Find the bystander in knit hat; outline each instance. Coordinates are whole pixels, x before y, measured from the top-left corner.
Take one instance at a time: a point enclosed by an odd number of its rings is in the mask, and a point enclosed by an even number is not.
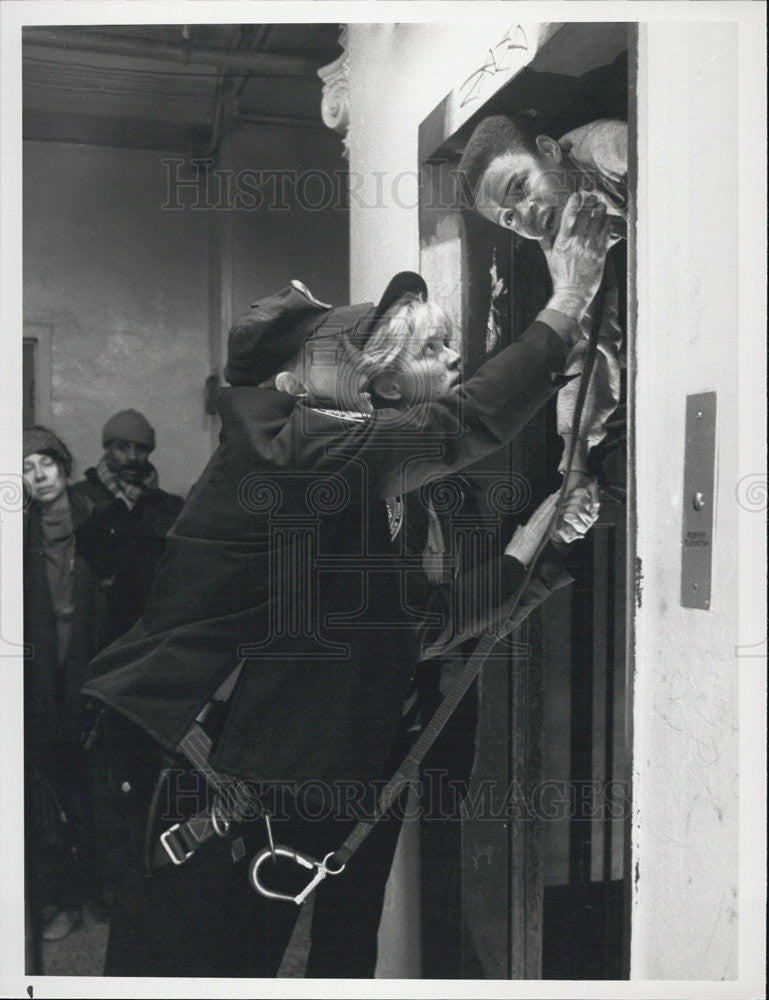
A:
[[[336,307],[318,300],[301,281],[294,280],[283,290],[257,302],[233,324],[229,332],[228,357],[224,375],[232,386],[257,385],[276,374],[297,355],[306,339],[345,334],[356,347],[362,347],[385,312],[405,293],[415,293],[427,298],[427,286],[421,276],[412,272],[401,272],[390,281],[378,305],[366,303]]]
[[[35,425],[23,430],[23,459],[34,453],[43,453],[51,455],[61,463],[66,476],[70,475],[73,460],[70,451],[66,446],[52,431],[40,425]]]
[[[105,448],[111,440],[120,439],[144,446],[151,452],[155,447],[155,433],[153,428],[141,413],[132,409],[127,409],[118,412],[109,419],[105,424],[102,431],[102,444]]]

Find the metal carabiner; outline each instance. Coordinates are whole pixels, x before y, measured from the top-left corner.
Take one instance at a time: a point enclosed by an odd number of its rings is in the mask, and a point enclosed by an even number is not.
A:
[[[281,845],[277,845],[273,847],[266,847],[253,857],[249,865],[249,879],[254,889],[267,898],[291,901],[300,906],[317,885],[328,875],[338,875],[345,869],[344,863],[337,869],[329,868],[329,862],[335,852],[329,852],[321,862],[302,853]],[[294,896],[268,889],[259,881],[259,869],[266,859],[277,856],[287,857],[297,864],[309,870],[315,869],[315,873],[304,889]]]

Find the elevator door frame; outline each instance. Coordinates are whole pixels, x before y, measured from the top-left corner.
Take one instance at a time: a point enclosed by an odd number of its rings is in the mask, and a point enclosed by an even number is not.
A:
[[[429,927],[435,887],[430,884],[431,872],[446,867],[446,855],[432,863],[424,852],[433,850],[435,842],[423,840],[423,877],[424,975],[464,978],[541,978],[545,875],[542,856],[542,823],[521,816],[513,816],[488,834],[486,845],[474,841],[464,820],[461,832],[446,830],[444,851],[460,850],[460,890],[443,884],[445,911],[459,898],[457,926],[444,929],[444,950],[431,948]],[[503,111],[508,97],[541,80],[544,105],[557,109],[559,59],[574,76],[584,56],[590,70],[596,69],[596,31],[605,31],[609,56],[617,55],[617,29],[624,26],[628,61],[627,112],[631,142],[629,181],[634,191],[635,70],[637,65],[637,25],[540,25],[540,48],[519,73],[499,73],[499,84],[486,78],[484,99],[467,108],[467,81],[446,97],[420,127],[420,168],[422,178],[420,212],[421,269],[435,298],[448,306],[463,326],[468,314],[467,280],[471,269],[464,223],[451,202],[458,192],[449,175],[474,124],[485,115]],[[501,709],[508,728],[498,758],[502,780],[526,794],[542,775],[543,661],[543,612],[536,612],[526,625],[526,635],[502,657],[484,670],[487,704],[481,696],[481,731],[496,724]],[[592,595],[594,560],[616,549],[618,536],[625,565],[614,563],[619,583],[619,603],[624,612],[624,629],[611,629],[625,656],[619,683],[625,699],[618,718],[610,714],[613,725],[625,733],[605,733],[604,752],[618,754],[620,774],[629,782],[632,711],[632,655],[635,531],[633,476],[633,313],[629,307],[626,318],[628,439],[627,444],[627,504],[625,510],[604,519],[588,546],[590,581],[579,596]],[[621,956],[613,956],[611,979],[629,976],[629,852],[630,800],[628,788],[620,834],[622,911]],[[546,476],[546,470],[530,465],[539,441],[552,434],[552,416],[537,416],[506,458],[512,471],[528,451],[527,475],[535,481]],[[516,304],[512,264],[507,276],[513,289],[511,332],[520,334],[532,317],[532,303]],[[569,850],[569,883],[585,881],[576,877],[580,834],[572,820]],[[603,824],[600,865],[609,875],[617,866],[611,855],[610,828]],[[633,219],[631,206],[628,247],[628,302],[633,303]],[[504,943],[489,914],[505,906],[507,924]],[[478,955],[478,940],[495,939],[490,954]],[[467,881],[467,872],[481,884],[476,900]],[[484,858],[493,862],[483,874]],[[465,345],[467,357],[474,345]]]

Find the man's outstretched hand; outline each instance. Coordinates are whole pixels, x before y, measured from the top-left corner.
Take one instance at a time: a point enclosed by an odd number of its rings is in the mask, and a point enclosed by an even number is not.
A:
[[[576,488],[565,496],[563,506],[549,534],[549,539],[559,549],[583,537],[598,519],[600,507],[597,482],[591,481],[589,485]],[[548,530],[553,512],[557,504],[558,496],[557,492],[547,497],[532,515],[526,524],[518,527],[505,549],[505,554],[514,557],[526,567],[531,562],[541,541]]]
[[[570,196],[562,213],[558,233],[553,240],[543,240],[540,244],[545,254],[553,284],[553,295],[547,305],[579,321],[598,290],[603,272],[604,262],[610,239],[610,222],[605,205],[593,195],[577,192]]]
[[[550,535],[551,541],[557,545],[567,545],[584,537],[598,519],[600,510],[599,489],[597,482],[591,479],[587,484],[571,488],[565,497],[563,506]]]

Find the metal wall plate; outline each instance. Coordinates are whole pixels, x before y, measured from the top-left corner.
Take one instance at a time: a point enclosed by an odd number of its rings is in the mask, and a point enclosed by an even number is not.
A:
[[[711,601],[711,583],[714,503],[714,475],[716,428],[716,392],[688,395],[686,409],[686,431],[684,465],[682,545],[681,606],[709,610]]]

